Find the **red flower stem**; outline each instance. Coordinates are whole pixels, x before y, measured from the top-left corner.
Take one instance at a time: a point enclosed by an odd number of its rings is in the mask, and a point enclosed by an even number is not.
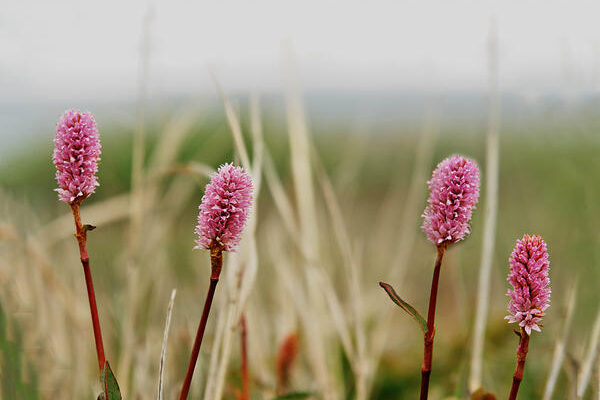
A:
[[[104,349],[98,314],[97,306],[90,267],[89,262],[89,258],[87,250],[87,232],[89,228],[86,226],[82,226],[80,214],[80,202],[77,201],[70,205],[74,218],[76,230],[75,236],[79,245],[80,257],[83,268],[88,296],[97,355],[100,372],[103,370],[105,363],[105,358]]]
[[[432,366],[433,350],[433,344],[435,332],[434,323],[440,272],[443,257],[445,252],[446,244],[442,244],[437,247],[437,254],[432,281],[427,320],[427,332],[424,336],[424,357],[422,367],[421,385],[420,400],[427,400],[428,396],[429,383]]]
[[[241,400],[250,400],[250,379],[248,363],[247,335],[247,326],[246,319],[244,314],[242,314],[240,320],[240,328],[241,350],[241,362],[242,384],[242,391]]]
[[[528,351],[528,348],[530,336],[527,334],[523,328],[521,328],[520,335],[520,339],[517,351],[517,363],[513,377],[513,381],[511,389],[509,396],[509,400],[515,400],[517,396],[521,381],[522,381],[523,377],[524,368]]]
[[[211,250],[211,271],[210,284],[196,336],[186,374],[179,398],[179,400],[183,400],[187,399],[195,367],[199,353],[210,310],[216,287],[218,282],[222,267],[222,248],[215,248]]]

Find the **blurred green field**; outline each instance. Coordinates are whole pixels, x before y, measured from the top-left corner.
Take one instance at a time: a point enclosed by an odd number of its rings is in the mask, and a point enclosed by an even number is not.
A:
[[[98,190],[82,207],[84,221],[97,225],[88,242],[107,351],[129,400],[156,397],[157,368],[166,308],[171,288],[178,288],[167,357],[166,398],[174,398],[185,368],[208,277],[208,256],[202,251],[192,251],[197,210],[207,179],[199,170],[199,163],[213,168],[238,157],[226,118],[219,113],[189,118],[176,114],[155,119],[148,129],[144,194],[148,201],[137,232],[131,233],[127,206],[109,201],[131,192],[132,131],[99,124],[103,147]],[[421,311],[426,310],[435,250],[420,230],[420,216],[427,194],[424,180],[418,189],[418,211],[402,219],[423,130],[419,124],[389,125],[375,122],[359,129],[346,124],[310,126],[316,156],[312,161],[319,254],[316,267],[330,280],[347,321],[352,346],[360,349],[360,332],[366,336],[366,351],[381,344],[384,348],[378,369],[363,353],[371,372],[368,399],[415,399],[419,384],[423,337],[410,318],[394,307],[376,282],[390,279],[403,228],[416,236],[402,268],[402,280],[389,282]],[[600,120],[587,111],[544,115],[535,119],[503,122],[500,139],[499,215],[494,257],[483,375],[485,388],[505,398],[512,379],[517,339],[505,322],[508,258],[516,240],[524,233],[540,233],[547,242],[551,259],[552,303],[545,319],[543,334],[533,334],[520,399],[541,398],[556,342],[562,332],[568,289],[577,283],[577,302],[565,361],[554,398],[571,398],[577,366],[582,363],[599,306],[600,262]],[[93,342],[75,241],[70,237],[68,207],[57,200],[51,159],[53,126],[35,143],[5,159],[0,170],[0,301],[6,314],[0,321],[2,399],[91,398],[96,394]],[[337,398],[353,399],[356,395],[356,376],[325,298],[305,307],[320,324],[320,338],[308,336],[300,308],[284,285],[286,273],[296,282],[299,292],[310,294],[310,281],[304,281],[302,256],[283,225],[268,178],[263,177],[257,210],[258,271],[247,305],[254,397],[263,399],[272,395],[277,346],[288,332],[300,332],[300,353],[291,387],[315,392],[315,398],[329,398],[320,391],[312,353],[315,340],[324,344],[324,360]],[[474,216],[470,238],[450,249],[441,280],[431,398],[465,397],[482,241],[485,188]],[[485,122],[474,120],[472,124],[447,122],[442,115],[437,122],[440,131],[432,133],[427,175],[444,156],[460,153],[473,157],[485,171]],[[264,142],[299,225],[303,225],[291,170],[288,127],[275,116],[266,115],[263,121]],[[193,389],[197,399],[204,391],[219,320],[232,286],[225,283],[217,290],[217,308],[211,318]],[[339,203],[352,254],[341,249],[318,169],[322,165]],[[347,285],[347,257],[357,260],[360,279],[360,328],[353,329],[355,292]],[[233,339],[231,361],[226,368],[224,398],[232,398],[239,383],[237,339]],[[162,153],[169,131],[182,120],[185,127],[170,159]],[[256,149],[245,104],[239,114],[250,155]],[[390,337],[378,336],[377,324],[385,315]],[[600,379],[596,373],[586,397],[596,396]],[[67,298],[81,303],[69,312]],[[92,217],[112,215],[104,225]],[[156,169],[162,156],[170,161]],[[100,209],[86,213],[96,204]]]

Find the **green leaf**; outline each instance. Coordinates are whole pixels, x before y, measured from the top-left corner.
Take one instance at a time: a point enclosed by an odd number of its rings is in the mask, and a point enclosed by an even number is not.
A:
[[[286,400],[305,399],[310,397],[314,395],[313,394],[312,392],[292,392],[286,394],[280,395],[273,398],[272,400]]]
[[[103,369],[101,375],[101,380],[103,388],[103,392],[98,396],[98,400],[122,400],[122,398],[117,381],[109,365],[108,361],[106,361]]]
[[[395,304],[396,304],[409,314],[420,326],[424,334],[427,334],[428,330],[426,321],[419,313],[415,308],[401,298],[395,291],[392,286],[388,284],[383,282],[379,282],[379,285],[384,289]]]

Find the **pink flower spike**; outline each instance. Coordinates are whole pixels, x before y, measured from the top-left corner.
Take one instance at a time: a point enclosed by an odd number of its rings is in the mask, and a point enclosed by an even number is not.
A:
[[[199,236],[196,248],[210,249],[219,248],[226,251],[234,251],[238,244],[252,204],[252,180],[242,167],[235,167],[231,164],[224,164],[219,168],[217,173],[212,176],[211,180],[207,185],[199,207],[198,224],[195,231]]]
[[[470,233],[469,222],[479,197],[479,170],[476,162],[459,155],[455,155],[441,161],[434,171],[428,183],[430,194],[427,205],[422,216],[424,220],[422,228],[431,242],[438,246],[458,242]]]
[[[511,315],[504,317],[511,323],[517,322],[530,336],[532,329],[541,332],[540,326],[545,310],[550,306],[550,282],[548,274],[549,264],[547,246],[540,236],[533,236],[526,234],[522,239],[518,240],[509,260],[510,268],[508,279],[512,286],[507,293],[510,299],[508,309]]]
[[[100,159],[101,147],[96,123],[91,113],[72,110],[67,110],[58,122],[54,141],[55,147],[53,154],[53,161],[57,169],[56,178],[59,186],[56,190],[59,194],[59,200],[71,204],[81,201],[91,195],[99,185],[96,175],[98,168],[97,163]]]

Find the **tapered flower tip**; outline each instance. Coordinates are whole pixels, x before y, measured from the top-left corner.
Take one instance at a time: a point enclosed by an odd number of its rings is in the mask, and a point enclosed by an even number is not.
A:
[[[510,268],[508,280],[512,286],[508,291],[509,301],[508,310],[510,314],[505,318],[511,323],[518,322],[529,336],[532,330],[540,331],[541,323],[545,310],[550,306],[550,280],[548,275],[549,269],[549,258],[546,244],[540,236],[525,234],[522,239],[518,240],[509,260]]]
[[[238,244],[247,219],[253,198],[252,191],[252,180],[243,168],[234,166],[230,164],[223,164],[211,178],[205,189],[205,193],[199,207],[198,224],[196,230],[198,237],[196,248],[211,249],[216,248],[227,251],[235,251]]]
[[[72,110],[68,110],[62,116],[57,124],[54,141],[55,147],[53,154],[53,161],[56,167],[56,178],[59,188],[55,190],[59,193],[59,199],[70,204],[81,201],[93,193],[99,184],[96,175],[98,168],[97,164],[100,159],[101,147],[96,123],[91,113]]]
[[[479,176],[479,169],[476,162],[460,155],[455,155],[441,161],[433,172],[432,176],[428,183],[430,194],[427,205],[422,216],[424,220],[422,227],[429,240],[437,246],[454,243],[461,240],[471,232],[469,224],[473,210],[476,206],[479,196],[480,181]]]

